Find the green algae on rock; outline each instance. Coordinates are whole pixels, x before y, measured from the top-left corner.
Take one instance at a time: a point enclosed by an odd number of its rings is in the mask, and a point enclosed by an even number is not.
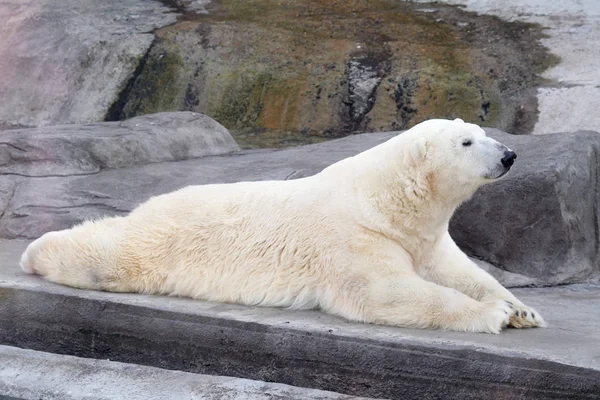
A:
[[[143,67],[121,99],[121,106],[111,119],[121,119],[158,111],[189,110],[208,114],[228,128],[243,147],[276,147],[315,142],[359,132],[404,129],[431,117],[457,118],[517,133],[527,133],[532,130],[537,114],[536,88],[539,82],[538,74],[556,61],[539,42],[542,35],[540,27],[466,12],[459,8],[437,4],[418,4],[389,0],[364,1],[282,0],[274,4],[265,0],[218,0],[209,5],[209,14],[185,15],[176,24],[156,31],[157,39],[147,55]]]

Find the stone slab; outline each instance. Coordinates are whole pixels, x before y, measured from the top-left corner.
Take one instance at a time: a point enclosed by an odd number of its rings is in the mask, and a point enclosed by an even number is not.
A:
[[[395,328],[353,323],[315,311],[292,311],[283,309],[257,308],[169,297],[84,291],[48,283],[37,277],[24,274],[17,268],[17,261],[28,242],[2,241],[0,247],[0,344],[84,357],[105,359],[204,374],[222,375],[308,387],[360,396],[387,398],[417,398],[474,399],[487,398],[522,399],[600,399],[600,285],[573,285],[554,288],[518,289],[515,294],[543,314],[550,326],[546,329],[521,330],[509,329],[498,335],[476,334]]]
[[[271,399],[286,400],[306,399],[323,400],[348,400],[361,398],[330,392],[237,378],[196,374],[104,360],[96,360],[23,349],[0,345],[0,400],[5,396],[21,399],[66,400],[103,400],[116,399],[139,400],[188,399],[207,400],[246,400],[250,399],[263,400]]]
[[[219,155],[239,151],[239,147],[227,129],[211,118],[205,115],[191,112],[166,112],[137,117],[121,122],[107,122],[79,125],[60,125],[48,127],[10,130],[0,133],[0,175],[13,176],[34,177],[88,175],[97,173],[105,169],[113,169],[171,161],[179,161],[213,155]]]

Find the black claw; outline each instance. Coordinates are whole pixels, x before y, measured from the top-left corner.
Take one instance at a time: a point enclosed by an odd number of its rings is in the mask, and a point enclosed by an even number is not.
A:
[[[505,300],[505,302],[511,307],[509,308],[513,308],[513,306],[514,306],[512,302],[508,301]]]
[[[508,314],[508,312],[504,311],[507,316]]]
[[[515,313],[515,314],[518,318],[520,315],[520,311],[517,310]]]
[[[531,314],[533,319],[535,319],[535,313],[531,312],[533,313]]]
[[[523,311],[523,317],[527,317],[528,314],[527,311]]]

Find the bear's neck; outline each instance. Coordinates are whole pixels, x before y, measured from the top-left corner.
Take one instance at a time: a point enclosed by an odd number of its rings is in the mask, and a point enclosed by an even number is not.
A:
[[[355,181],[355,187],[362,192],[361,213],[368,228],[379,232],[393,239],[405,242],[407,238],[415,238],[419,245],[429,241],[435,241],[441,235],[447,231],[449,221],[457,207],[469,197],[458,196],[453,193],[440,193],[437,189],[440,185],[436,182],[434,173],[409,170],[405,172],[392,169],[392,173],[384,173],[380,170],[378,174],[364,174]]]

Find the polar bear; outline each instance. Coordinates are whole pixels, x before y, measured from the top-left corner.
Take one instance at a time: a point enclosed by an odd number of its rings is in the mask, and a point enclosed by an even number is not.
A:
[[[318,309],[353,321],[394,326],[476,332],[498,333],[508,325],[519,328],[546,326],[538,312],[526,306],[463,253],[448,234],[448,224],[454,210],[482,185],[497,180],[508,172],[516,158],[515,152],[487,136],[479,126],[457,120],[428,120],[378,146],[332,165],[314,176],[290,181],[270,181],[192,186],[152,198],[126,216],[86,222],[71,229],[47,233],[29,245],[21,259],[22,270],[44,276],[49,281],[80,288],[119,292],[135,292],[184,296],[202,300],[297,309]]]

